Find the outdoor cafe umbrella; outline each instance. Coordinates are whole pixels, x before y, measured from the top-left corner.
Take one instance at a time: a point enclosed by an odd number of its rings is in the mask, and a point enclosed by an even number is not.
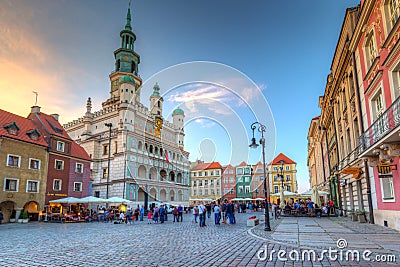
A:
[[[109,203],[127,203],[131,202],[130,200],[119,197],[112,197],[105,200]]]
[[[48,201],[51,203],[60,203],[62,204],[67,203],[65,204],[79,203],[79,201],[80,199],[73,197],[66,197],[68,198],[64,198]]]
[[[101,198],[99,198],[92,196],[89,196],[82,198],[78,200],[78,203],[108,203],[109,201],[109,200]]]

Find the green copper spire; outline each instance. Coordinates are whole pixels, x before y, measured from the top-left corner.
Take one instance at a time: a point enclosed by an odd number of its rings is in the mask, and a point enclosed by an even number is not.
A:
[[[159,92],[160,88],[158,84],[158,83],[157,81],[153,88],[153,94],[150,96],[154,96],[158,97],[160,96]]]
[[[130,31],[132,30],[131,23],[131,19],[130,6],[131,2],[129,0],[129,4],[127,16],[127,21],[125,27],[126,30],[130,30]]]

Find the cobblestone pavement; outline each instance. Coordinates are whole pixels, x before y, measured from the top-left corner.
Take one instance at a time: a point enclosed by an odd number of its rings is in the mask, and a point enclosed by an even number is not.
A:
[[[172,266],[382,266],[375,262],[363,262],[325,259],[316,262],[306,261],[281,261],[275,252],[271,258],[263,259],[269,252],[282,250],[288,254],[296,248],[300,250],[302,246],[283,239],[282,242],[268,241],[273,234],[279,233],[279,227],[290,221],[288,218],[270,221],[273,231],[266,234],[262,229],[263,224],[250,231],[246,224],[246,219],[255,214],[259,217],[264,217],[259,213],[252,214],[236,214],[237,224],[231,226],[225,225],[214,225],[213,219],[206,221],[207,227],[201,228],[196,224],[190,222],[192,216],[184,214],[184,223],[173,223],[169,221],[164,224],[147,224],[147,221],[141,222],[136,222],[132,225],[103,223],[72,223],[68,224],[46,223],[12,224],[0,225],[0,266]],[[322,218],[335,226],[343,223],[334,219]],[[364,231],[377,232],[366,225]],[[377,248],[377,251],[388,251],[384,248]],[[310,219],[310,224],[315,220]]]

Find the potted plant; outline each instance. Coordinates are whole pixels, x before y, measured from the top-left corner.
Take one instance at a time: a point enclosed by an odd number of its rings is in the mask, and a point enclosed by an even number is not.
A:
[[[29,220],[29,216],[28,211],[23,211],[22,222],[24,223],[28,223]]]
[[[16,219],[16,212],[13,208],[10,218],[10,223],[15,223]]]
[[[360,223],[364,223],[368,222],[366,220],[366,214],[365,210],[357,210],[357,214],[358,220]]]
[[[24,210],[21,210],[21,211],[18,218],[17,222],[20,223],[22,223],[23,222]]]

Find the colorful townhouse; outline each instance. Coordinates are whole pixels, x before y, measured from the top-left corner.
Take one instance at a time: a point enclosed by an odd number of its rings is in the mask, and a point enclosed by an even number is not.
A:
[[[90,170],[91,158],[84,149],[71,139],[59,122],[59,118],[57,114],[48,115],[40,111],[40,107],[33,106],[28,118],[42,134],[48,145],[47,149],[49,154],[48,159],[48,173],[46,189],[46,204],[49,204],[49,201],[66,197],[74,197],[81,198],[89,195],[90,187]]]
[[[246,198],[251,199],[252,197],[252,176],[251,172],[252,166],[248,164],[245,162],[241,162],[236,168],[236,194],[237,198]]]
[[[252,199],[260,200],[265,198],[264,181],[264,177],[263,164],[260,162],[256,163],[258,164],[252,166],[252,186],[251,184],[252,192]]]
[[[219,162],[211,162],[207,163],[201,163],[194,166],[190,173],[191,189],[191,194],[189,200],[192,203],[200,201],[210,202],[212,200],[217,200],[221,199],[221,183],[222,167]]]
[[[222,198],[227,200],[231,200],[235,198],[236,198],[236,168],[229,164],[228,166],[223,167],[221,180],[221,184]]]
[[[40,211],[44,209],[46,188],[48,159],[47,146],[44,136],[30,120],[0,109],[0,209],[4,216],[3,222],[9,222],[12,215],[17,219],[22,211],[28,212],[30,220],[38,220]]]

